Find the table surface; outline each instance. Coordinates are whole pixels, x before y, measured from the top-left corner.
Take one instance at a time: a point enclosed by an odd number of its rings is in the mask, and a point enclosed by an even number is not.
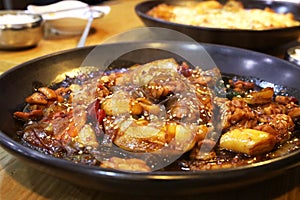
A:
[[[33,199],[38,200],[53,199],[57,200],[62,199],[86,199],[84,200],[95,199],[153,199],[148,196],[142,197],[128,196],[112,194],[108,194],[102,191],[95,191],[80,187],[54,177],[49,176],[28,166],[8,153],[0,147],[0,200],[6,200],[23,199],[29,200]],[[211,194],[202,194],[195,197],[184,197],[184,199],[213,199],[294,199],[300,199],[300,167],[293,169],[263,182],[240,188],[236,190],[226,191]],[[144,26],[140,19],[135,15],[134,6],[142,0],[118,0],[116,1],[106,1],[105,4],[111,6],[111,12],[103,18],[94,20],[92,26],[93,28],[86,41],[86,46],[100,44],[111,37],[128,30]],[[80,34],[76,36],[60,37],[49,37],[42,40],[37,47],[20,51],[0,51],[0,73],[5,71],[14,66],[32,59],[38,57],[59,51],[75,48],[80,38]]]

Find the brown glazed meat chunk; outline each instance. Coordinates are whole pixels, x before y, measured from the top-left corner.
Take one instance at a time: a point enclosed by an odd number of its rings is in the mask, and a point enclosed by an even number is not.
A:
[[[241,127],[246,128],[251,128],[257,124],[257,114],[249,107],[247,103],[241,100],[231,100],[233,101],[228,101],[224,104],[222,105],[221,109],[222,117],[221,117],[223,124],[223,128],[224,130],[228,129],[241,128]]]

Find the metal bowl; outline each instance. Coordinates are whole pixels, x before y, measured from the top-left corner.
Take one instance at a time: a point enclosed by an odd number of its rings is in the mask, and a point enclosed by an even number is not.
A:
[[[10,10],[4,11],[0,11],[0,22],[0,49],[9,50],[20,49],[32,47],[36,46],[43,37],[43,29],[42,25],[43,23],[43,19],[41,15],[37,14],[33,14],[27,13],[23,11],[17,10]]]
[[[166,28],[178,31],[187,35],[199,42],[212,43],[232,46],[254,50],[264,52],[274,51],[274,49],[293,41],[297,40],[300,34],[300,26],[263,30],[251,30],[235,29],[213,28],[187,25],[165,21],[160,19],[149,16],[147,12],[159,4],[164,3],[171,5],[183,5],[196,3],[193,1],[189,1],[177,0],[173,1],[169,0],[155,0],[153,1],[148,1],[142,2],[136,5],[135,10],[136,13],[144,23],[146,25],[152,27],[159,27]],[[240,0],[246,9],[251,9],[256,8],[263,9],[268,7],[279,13],[285,13],[289,12],[294,15],[295,19],[300,20],[300,15],[299,4],[291,2],[283,1],[255,0],[250,1],[248,0]],[[225,0],[218,0],[222,3]]]
[[[300,47],[298,44],[297,46],[291,47],[288,49],[287,50],[284,56],[285,59],[292,63],[297,64],[295,65],[300,66]]]

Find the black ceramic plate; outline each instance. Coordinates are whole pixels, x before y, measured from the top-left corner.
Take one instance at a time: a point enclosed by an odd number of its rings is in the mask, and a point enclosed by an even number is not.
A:
[[[155,0],[153,1],[146,1],[138,4],[135,8],[136,13],[147,26],[152,27],[160,27],[172,29],[183,33],[200,42],[220,44],[244,48],[265,52],[274,51],[274,48],[278,47],[298,39],[300,32],[300,26],[285,28],[281,28],[269,30],[235,30],[216,28],[210,28],[185,25],[166,21],[151,17],[146,14],[150,9],[161,3],[166,3],[172,5],[180,5],[188,3],[195,3],[195,1],[175,0],[176,1],[164,0]],[[245,7],[246,8],[258,8],[262,9],[268,7],[279,13],[285,13],[289,12],[293,13],[296,19],[300,21],[300,13],[299,4],[290,2],[280,1],[258,0],[241,0]],[[220,2],[225,2],[221,0]]]
[[[179,172],[164,171],[138,174],[134,173],[129,173],[76,164],[68,161],[51,157],[43,154],[21,145],[14,139],[19,125],[12,117],[13,113],[23,102],[25,97],[31,94],[33,85],[37,82],[48,84],[55,79],[57,75],[67,72],[79,66],[94,47],[85,47],[56,53],[32,60],[15,67],[0,76],[0,91],[1,95],[0,102],[0,145],[9,152],[34,167],[44,172],[82,186],[114,193],[129,194],[174,195],[192,194],[233,188],[265,180],[282,173],[289,169],[300,166],[300,151],[295,152],[279,158],[249,166],[213,171]],[[280,84],[288,87],[300,89],[300,69],[286,61],[260,53],[231,47],[204,44],[204,46],[222,72],[232,74],[257,77],[272,83]],[[197,56],[201,48],[193,44],[177,42],[173,43],[124,43],[103,45],[97,47],[107,52],[111,52],[130,47],[136,50],[123,55],[114,63],[129,63],[126,61],[141,63],[156,59],[165,58],[175,55],[174,54],[160,50],[170,46],[181,49],[189,55]],[[300,94],[294,94],[299,98]]]

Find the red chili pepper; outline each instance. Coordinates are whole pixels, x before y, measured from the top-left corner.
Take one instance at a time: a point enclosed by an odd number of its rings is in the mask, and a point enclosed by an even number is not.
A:
[[[299,103],[297,98],[293,96],[290,97],[291,102],[295,102],[293,103],[298,104]]]
[[[98,99],[96,99],[94,103],[94,108],[96,111],[100,109],[100,100]]]
[[[192,71],[187,63],[183,62],[179,67],[179,69],[178,69],[181,74],[186,77],[188,77],[192,75]]]
[[[96,120],[101,124],[103,123],[103,119],[105,118],[106,114],[104,110],[100,108],[100,100],[99,99],[95,100],[92,104],[91,103],[88,109],[88,113],[90,117],[93,121]]]
[[[96,115],[98,122],[102,124],[103,122],[104,117],[105,119],[106,114],[104,110],[103,109],[99,109],[96,111]]]

